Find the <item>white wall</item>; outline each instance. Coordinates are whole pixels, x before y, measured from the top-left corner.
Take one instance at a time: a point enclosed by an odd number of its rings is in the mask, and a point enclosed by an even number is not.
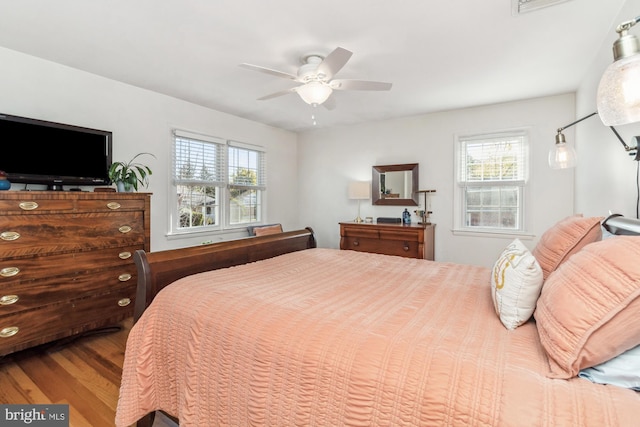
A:
[[[605,127],[597,115],[574,126],[575,130],[575,144],[578,155],[578,165],[576,169],[576,192],[575,197],[576,211],[593,216],[606,216],[609,211],[631,217],[637,217],[636,209],[637,197],[637,173],[638,163],[628,156],[622,145],[609,128]],[[604,71],[613,61],[612,44],[617,39],[616,26],[637,16],[640,12],[640,0],[627,0],[618,17],[612,25],[608,39],[599,47],[593,47],[598,52],[593,64],[588,70],[576,95],[577,119],[597,110],[596,97],[598,84]],[[629,146],[635,145],[631,137],[640,135],[640,123],[614,127]],[[640,37],[640,24],[631,29],[630,33]]]
[[[156,250],[199,244],[203,241],[227,239],[246,235],[246,231],[218,236],[202,235],[189,239],[167,239],[171,160],[171,129],[175,127],[239,141],[265,146],[267,150],[268,173],[267,177],[268,201],[266,220],[281,222],[285,229],[299,228],[297,202],[291,195],[298,192],[297,143],[296,134],[256,123],[179,100],[9,50],[0,48],[0,112],[10,114],[112,131],[114,142],[113,152],[114,160],[127,160],[142,151],[154,153],[158,159],[143,159],[152,169],[151,183],[147,191],[152,192],[151,247]]]
[[[420,166],[420,188],[438,190],[431,198],[432,220],[436,225],[436,260],[489,266],[511,238],[453,236],[453,175],[454,137],[456,133],[486,132],[525,126],[531,129],[532,162],[531,181],[532,215],[527,219],[533,238],[523,242],[531,248],[546,229],[558,220],[573,213],[573,171],[552,171],[546,165],[547,151],[552,146],[556,128],[575,119],[575,98],[569,94],[418,116],[327,130],[317,130],[298,135],[242,119],[5,49],[0,49],[0,63],[12,65],[0,67],[0,112],[114,131],[114,159],[127,159],[141,151],[152,151],[158,158],[149,162],[154,172],[149,190],[152,194],[152,251],[196,244],[203,241],[241,237],[237,234],[200,236],[186,240],[167,239],[170,159],[170,129],[177,127],[266,146],[268,150],[268,191],[267,222],[281,222],[287,230],[309,225],[316,231],[320,247],[339,247],[339,222],[355,219],[358,203],[347,199],[347,183],[352,180],[370,180],[372,165],[419,162]],[[399,216],[404,207],[373,206],[363,202],[362,216]],[[568,139],[573,139],[575,126],[566,133]]]
[[[353,220],[357,213],[357,201],[347,200],[347,187],[350,180],[371,180],[372,166],[385,164],[420,163],[420,189],[435,189],[436,193],[431,198],[432,222],[436,224],[435,260],[490,266],[513,237],[483,237],[453,235],[454,135],[458,133],[488,132],[519,127],[529,127],[531,134],[531,217],[527,219],[532,238],[523,241],[529,248],[533,247],[542,233],[557,221],[573,213],[573,171],[553,170],[547,166],[548,150],[552,147],[557,128],[575,118],[575,100],[573,94],[562,95],[418,116],[326,130],[316,130],[301,134],[299,139],[300,201],[301,224],[313,226],[321,247],[339,247],[339,222]],[[374,206],[368,202],[362,204],[362,217],[400,216],[404,206]],[[573,138],[573,131],[569,130],[566,137]]]

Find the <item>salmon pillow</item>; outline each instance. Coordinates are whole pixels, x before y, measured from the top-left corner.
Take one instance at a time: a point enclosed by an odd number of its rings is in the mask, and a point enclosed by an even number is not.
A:
[[[548,355],[550,371],[548,376],[552,378],[570,378],[576,376],[580,370],[601,364],[640,344],[640,265],[638,258],[640,251],[640,236],[618,236],[588,245],[565,262],[549,276],[542,289],[534,316],[542,345]]]
[[[543,272],[536,259],[519,239],[514,239],[505,249],[494,265],[491,278],[491,291],[495,310],[504,326],[511,331],[530,319],[535,309],[543,282]]]
[[[255,237],[256,236],[260,236],[280,233],[283,232],[282,226],[279,224],[275,224],[277,225],[274,225],[259,227],[254,228]]]
[[[578,215],[570,216],[560,221],[545,232],[532,252],[543,270],[544,281],[563,262],[586,245],[601,240],[602,236],[601,223],[604,217],[584,217],[578,213]]]

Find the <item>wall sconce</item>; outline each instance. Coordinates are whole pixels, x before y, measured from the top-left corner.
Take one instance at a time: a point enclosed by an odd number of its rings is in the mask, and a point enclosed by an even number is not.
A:
[[[367,181],[354,181],[349,183],[348,192],[348,198],[354,200],[358,200],[358,214],[354,222],[359,223],[364,222],[360,215],[360,206],[361,200],[368,200],[371,196],[371,184]]]
[[[634,19],[620,24],[616,30],[620,37],[613,43],[614,62],[606,69],[601,79],[597,92],[597,108],[602,121],[606,126],[621,125],[640,121],[640,44],[635,36],[628,33],[629,29],[640,21],[640,16]]]
[[[565,137],[562,131],[578,123],[599,113],[598,110],[569,124],[558,129],[555,139],[555,146],[549,151],[548,162],[550,167],[554,169],[562,169],[575,167],[577,160],[577,156],[573,147],[567,146]],[[638,150],[638,137],[633,137],[636,144],[635,148],[627,145],[617,131],[613,126],[609,126],[609,127],[623,146],[625,150],[630,156],[634,156],[634,160],[639,161],[640,159],[640,153]]]

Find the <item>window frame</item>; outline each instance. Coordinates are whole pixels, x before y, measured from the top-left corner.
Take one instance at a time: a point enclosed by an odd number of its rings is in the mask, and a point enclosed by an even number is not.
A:
[[[188,237],[200,234],[218,234],[226,232],[231,232],[243,229],[250,225],[259,225],[265,223],[266,191],[266,149],[261,146],[249,144],[204,134],[173,128],[171,134],[171,170],[169,186],[169,230],[167,234],[170,237]],[[209,182],[211,186],[217,188],[217,210],[218,220],[216,224],[181,227],[179,223],[180,217],[177,189],[180,181],[177,177],[177,138],[215,144],[222,147],[223,156],[222,176]],[[229,182],[229,173],[230,165],[229,152],[232,147],[259,152],[262,161],[257,166],[260,179],[260,185],[252,186],[241,186],[245,188],[257,189],[260,199],[256,221],[244,222],[231,225],[230,219],[231,191],[235,186]],[[207,184],[207,181],[193,180],[195,184]]]
[[[530,128],[522,127],[488,132],[454,134],[454,145],[455,149],[454,158],[454,224],[453,233],[460,235],[474,235],[529,236],[527,220],[529,216],[527,210],[529,205],[528,200],[531,193],[530,185],[531,163],[531,136]],[[467,148],[469,143],[479,143],[504,142],[514,138],[521,139],[522,156],[519,160],[520,166],[519,170],[520,174],[512,179],[487,180],[470,180],[465,177],[467,168]],[[467,224],[467,218],[469,214],[468,199],[468,189],[480,191],[484,188],[495,188],[500,190],[511,187],[516,187],[518,202],[515,206],[517,213],[516,219],[517,227],[511,228],[484,225],[472,226]],[[504,212],[506,208],[501,200],[499,206],[500,212]]]
[[[227,140],[227,163],[228,177],[225,194],[226,201],[225,206],[226,211],[225,222],[226,228],[232,228],[245,227],[251,225],[263,224],[265,200],[266,182],[266,152],[263,147],[232,140]],[[257,181],[255,185],[232,183],[230,178],[231,156],[229,152],[232,149],[251,151],[257,153],[256,175]],[[257,220],[255,221],[231,224],[232,217],[231,210],[232,206],[231,197],[231,190],[249,190],[256,191],[256,203],[258,207],[256,214]],[[238,165],[233,166],[238,168]]]

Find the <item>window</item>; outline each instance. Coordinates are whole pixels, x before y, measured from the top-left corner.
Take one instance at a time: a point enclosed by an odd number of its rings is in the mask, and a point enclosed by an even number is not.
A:
[[[193,133],[174,130],[173,183],[176,197],[171,222],[171,231],[177,233],[220,229],[260,222],[262,218],[263,195],[265,188],[265,153],[258,147]]]
[[[229,225],[257,223],[261,221],[262,194],[265,189],[265,156],[263,152],[234,141],[230,141],[228,151],[229,156],[228,165],[229,211]]]
[[[525,130],[486,135],[476,135],[457,137],[457,182],[456,195],[458,228],[465,231],[524,232],[524,205],[526,185],[528,178],[528,137]]]

